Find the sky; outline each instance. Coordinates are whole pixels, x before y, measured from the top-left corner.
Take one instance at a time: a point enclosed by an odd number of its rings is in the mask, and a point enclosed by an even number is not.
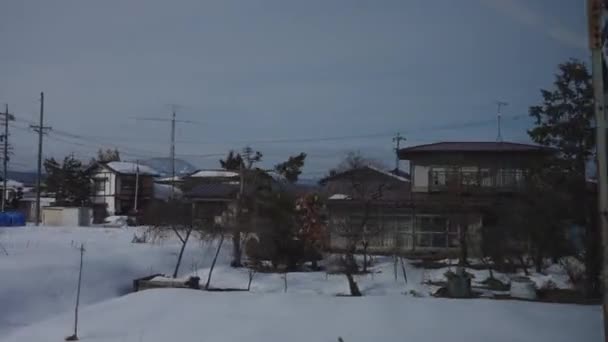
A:
[[[308,154],[304,175],[311,178],[322,176],[353,150],[394,168],[394,146],[391,138],[398,132],[407,139],[402,147],[441,141],[493,141],[497,140],[496,100],[510,103],[503,110],[502,138],[506,141],[529,142],[526,131],[533,124],[527,114],[529,106],[540,103],[540,89],[550,87],[558,64],[572,58],[589,61],[584,1],[560,0],[375,0],[310,0],[304,1],[262,0],[139,0],[70,1],[62,0],[4,0],[0,12],[0,104],[7,104],[17,120],[11,124],[12,157],[9,167],[16,170],[35,170],[38,139],[28,126],[38,121],[40,92],[45,92],[44,122],[53,129],[44,139],[44,156],[61,158],[69,153],[88,161],[99,148],[119,148],[125,161],[169,155],[170,127],[169,121],[148,121],[140,118],[169,118],[174,109],[179,120],[176,131],[177,156],[201,168],[219,168],[218,159],[232,149],[239,150],[248,145],[264,154],[263,165],[270,166],[302,151]]]

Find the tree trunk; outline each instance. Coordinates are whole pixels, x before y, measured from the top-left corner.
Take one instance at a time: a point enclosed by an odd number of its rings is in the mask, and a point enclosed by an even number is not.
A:
[[[467,233],[467,228],[465,224],[460,224],[459,231],[460,256],[459,257],[459,266],[466,266],[468,263],[468,249],[466,233]]]
[[[173,278],[177,278],[177,276],[181,263],[184,251],[186,246],[189,239],[189,237],[192,231],[191,227],[187,232],[186,236],[185,237],[182,242],[182,244],[178,258],[173,274]]]
[[[239,231],[235,231],[232,236],[233,248],[233,258],[230,265],[232,267],[242,267],[241,258],[242,258],[241,243],[241,232]]]
[[[522,268],[523,268],[524,274],[527,276],[529,276],[529,271],[528,273],[527,265],[522,255],[518,255],[519,260]]]
[[[363,243],[363,272],[366,273],[367,273],[368,265],[368,256],[367,251],[369,243],[366,241],[364,242]]]
[[[535,269],[537,273],[541,273],[542,272],[543,264],[543,254],[541,249],[539,248],[537,248],[534,259]]]
[[[345,274],[347,278],[349,285],[351,296],[362,296],[362,295],[358,286],[356,282],[353,277],[352,273],[349,272],[351,271],[346,271]]]
[[[210,268],[206,284],[205,285],[205,289],[208,290],[210,285],[211,276],[217,261],[218,256],[220,252],[224,239],[224,234],[222,234],[220,240],[219,244],[217,249],[213,260]]]
[[[591,223],[587,226],[585,234],[585,256],[584,260],[585,266],[585,277],[584,290],[586,298],[599,298],[601,295],[601,286],[600,275],[602,267],[601,260],[602,260],[600,252],[601,250],[600,243],[601,243],[599,231],[599,227],[597,224],[597,219],[593,219]]]

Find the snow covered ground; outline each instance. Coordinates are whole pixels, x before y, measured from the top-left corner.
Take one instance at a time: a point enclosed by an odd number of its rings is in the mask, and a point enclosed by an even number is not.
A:
[[[130,243],[135,230],[114,228],[69,228],[51,227],[39,228],[29,227],[27,228],[8,228],[0,229],[0,244],[5,247],[9,255],[4,255],[0,249],[0,337],[17,328],[72,309],[74,304],[79,258],[78,246],[83,243],[85,247],[82,301],[85,305],[113,298],[130,292],[132,287],[131,279],[155,273],[172,273],[179,245],[170,240],[159,245]],[[200,260],[200,249],[193,243],[185,255],[183,268],[184,272],[192,272],[192,260]]]
[[[454,300],[415,298],[403,296],[366,297],[356,298],[316,296],[297,294],[213,293],[201,291],[169,289],[143,291],[88,307],[82,310],[79,338],[83,341],[109,342],[224,341],[240,341],[257,342],[280,341],[305,342],[318,341],[337,342],[339,336],[348,342],[391,341],[407,341],[426,342],[447,340],[457,342],[492,341],[525,341],[544,342],[601,341],[601,311],[596,307],[481,300]],[[3,341],[7,342],[28,341],[59,341],[70,333],[73,318],[71,314],[64,314],[17,332]]]
[[[347,342],[378,339],[393,340],[431,341],[447,338],[457,341],[566,341],[570,340],[599,341],[602,336],[600,307],[593,306],[560,305],[507,301],[473,300],[453,300],[426,298],[436,287],[425,284],[428,280],[441,281],[446,269],[421,270],[406,262],[407,285],[398,269],[399,279],[395,282],[391,258],[376,258],[375,273],[356,277],[365,298],[344,298],[335,296],[348,293],[348,286],[344,275],[328,275],[322,272],[287,273],[287,293],[284,293],[284,275],[263,273],[255,274],[250,292],[210,293],[191,290],[151,290],[123,296],[131,290],[131,279],[155,273],[171,274],[180,246],[173,238],[154,244],[131,244],[135,228],[29,228],[0,229],[0,243],[9,251],[9,256],[0,254],[0,341],[57,341],[70,333],[79,258],[78,245],[84,243],[86,250],[81,303],[86,307],[81,309],[81,340],[102,341],[164,341],[180,339],[231,341],[247,336],[248,341],[300,340],[313,341],[336,341],[339,335]],[[185,254],[180,276],[198,275],[204,284],[215,249],[215,243],[193,240]],[[211,280],[212,287],[247,288],[248,270],[228,267],[230,247],[226,242]],[[533,279],[548,279],[562,287],[568,287],[566,278],[557,270],[548,275],[534,275]],[[474,271],[476,282],[487,278],[487,271]]]

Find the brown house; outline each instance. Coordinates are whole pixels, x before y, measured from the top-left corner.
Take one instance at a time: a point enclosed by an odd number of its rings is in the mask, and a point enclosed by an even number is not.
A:
[[[441,142],[432,144],[415,146],[401,149],[398,153],[400,159],[409,161],[410,180],[402,183],[405,188],[398,193],[384,191],[380,197],[374,199],[374,213],[368,224],[368,230],[382,232],[371,247],[386,252],[398,250],[401,254],[413,252],[447,254],[457,251],[460,245],[460,232],[465,231],[470,254],[478,254],[481,241],[481,227],[490,220],[485,215],[488,208],[498,205],[507,206],[517,200],[526,183],[526,176],[531,167],[554,151],[535,145],[501,142]],[[331,200],[333,195],[329,196],[328,205],[330,212],[330,230],[336,230],[345,216],[360,215],[360,206],[355,205],[357,198],[346,194],[340,197],[340,203]],[[331,242],[334,247],[340,247],[338,243]],[[329,184],[328,189],[336,186]]]

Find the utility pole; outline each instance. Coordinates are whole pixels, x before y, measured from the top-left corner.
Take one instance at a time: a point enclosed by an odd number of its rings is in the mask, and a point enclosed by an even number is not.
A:
[[[137,215],[138,206],[138,202],[139,182],[139,160],[137,160],[136,163],[136,173],[135,186],[134,205],[134,210],[136,217]]]
[[[602,0],[587,0],[589,32],[589,43],[592,54],[592,82],[594,94],[594,105],[596,124],[596,146],[598,169],[598,188],[599,220],[602,237],[603,263],[602,279],[603,291],[603,311],[604,331],[605,341],[608,341],[608,179],[606,123],[605,108],[606,93],[604,89],[603,78],[604,61],[602,55],[602,49],[604,44],[602,35],[603,29],[602,20],[604,9]]]
[[[175,135],[176,117],[175,106],[172,107],[171,131],[171,146],[170,150],[171,166],[171,190],[170,199],[174,199],[175,177]]]
[[[399,156],[400,142],[402,141],[406,141],[406,138],[401,136],[400,133],[397,133],[395,137],[392,139],[395,143],[396,145],[395,150],[396,156],[395,163],[396,167],[395,168],[395,172],[398,173],[399,169],[399,160],[400,162]]]
[[[497,107],[497,142],[501,142],[503,141],[501,131],[501,111],[502,107],[504,107],[508,105],[508,103],[506,102],[500,101],[496,101]]]
[[[85,250],[82,243],[79,249],[80,253],[80,261],[78,281],[77,292],[76,302],[74,316],[74,334],[65,338],[66,341],[79,341],[78,334],[78,326],[79,304],[80,300],[81,286],[83,266],[83,258]]]
[[[8,131],[8,124],[10,120],[14,120],[14,115],[10,114],[8,108],[8,104],[5,105],[4,122],[4,134],[2,135],[3,145],[3,187],[2,194],[1,209],[4,213],[6,209],[7,191],[7,187],[8,171],[7,173],[9,156]]]
[[[199,124],[198,122],[186,120],[180,120],[176,119],[176,109],[177,105],[172,105],[172,114],[169,119],[165,118],[138,117],[134,118],[137,120],[154,121],[166,122],[170,121],[171,125],[170,130],[170,153],[169,158],[170,158],[171,186],[171,198],[173,198],[174,194],[176,172],[175,163],[176,154],[175,153],[175,135],[176,123],[184,123]]]
[[[41,195],[41,185],[42,163],[43,141],[43,135],[52,128],[44,126],[44,94],[45,93],[41,92],[40,97],[40,110],[39,125],[29,125],[33,130],[38,133],[38,149],[37,172],[37,177],[36,184],[37,188],[36,197],[36,226],[40,225],[41,211],[41,207],[40,203]]]

